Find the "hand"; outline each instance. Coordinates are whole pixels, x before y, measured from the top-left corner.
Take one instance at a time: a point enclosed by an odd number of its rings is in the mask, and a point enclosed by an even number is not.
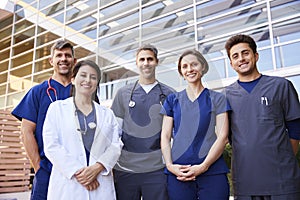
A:
[[[202,164],[190,166],[189,168],[185,169],[184,174],[184,176],[177,176],[177,179],[181,181],[192,181],[196,180],[196,177],[208,170],[208,166],[204,165],[206,164],[200,163]]]
[[[97,189],[100,185],[100,184],[96,178],[95,180],[90,183],[89,185],[85,186],[85,188],[89,191],[91,191]]]
[[[75,177],[79,183],[86,187],[87,186],[91,184],[97,177],[100,172],[104,169],[103,165],[99,163],[95,163],[94,165],[82,168],[75,173]]]
[[[185,173],[190,169],[188,168],[192,165],[185,165],[173,164],[169,164],[168,166],[167,164],[167,169],[176,176],[178,177],[185,176]]]

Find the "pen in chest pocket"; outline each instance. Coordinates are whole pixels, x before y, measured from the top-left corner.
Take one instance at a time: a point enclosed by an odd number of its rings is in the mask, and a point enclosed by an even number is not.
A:
[[[267,97],[261,97],[261,104],[268,106],[266,105],[268,105],[268,101]]]

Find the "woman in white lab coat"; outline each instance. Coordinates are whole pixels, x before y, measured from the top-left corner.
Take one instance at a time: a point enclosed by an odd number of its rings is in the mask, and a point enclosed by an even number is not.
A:
[[[115,192],[112,174],[112,169],[119,157],[122,146],[121,140],[119,139],[120,129],[116,120],[111,110],[98,104],[93,100],[101,77],[101,73],[99,68],[93,61],[85,60],[75,64],[73,71],[73,77],[72,81],[75,87],[75,91],[73,96],[65,100],[59,100],[52,103],[48,110],[44,124],[43,135],[45,153],[47,157],[51,162],[53,166],[48,189],[48,200],[68,200],[72,199],[81,200],[111,200],[115,199]]]

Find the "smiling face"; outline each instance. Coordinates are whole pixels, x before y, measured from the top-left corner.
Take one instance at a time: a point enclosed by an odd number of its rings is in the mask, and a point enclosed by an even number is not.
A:
[[[74,79],[75,89],[76,87],[76,93],[78,93],[82,94],[86,96],[92,96],[92,95],[96,90],[99,81],[98,79],[98,75],[96,70],[92,67],[88,65],[82,65],[79,69]]]
[[[235,45],[230,49],[230,56],[229,54],[230,59],[230,63],[232,67],[238,74],[240,79],[243,79],[247,77],[256,76],[258,73],[256,63],[257,62],[259,57],[258,54],[253,52],[248,43],[239,43]]]
[[[195,55],[189,54],[183,57],[182,58],[180,67],[181,73],[182,75],[185,80],[190,83],[195,83],[201,81],[201,79],[203,75],[203,68],[201,64]]]
[[[72,71],[72,68],[76,61],[76,60],[73,55],[72,52],[71,48],[63,48],[61,49],[55,49],[52,56],[49,60],[50,64],[52,65],[54,70],[54,74],[65,76],[70,76]]]
[[[140,81],[141,83],[145,83],[154,82],[155,80],[155,71],[157,64],[158,66],[158,61],[155,57],[154,53],[152,51],[148,50],[141,50],[137,55],[136,60],[136,64],[138,69],[140,73]]]

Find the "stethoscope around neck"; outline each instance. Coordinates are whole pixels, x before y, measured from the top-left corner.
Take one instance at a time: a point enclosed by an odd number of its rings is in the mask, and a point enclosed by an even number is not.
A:
[[[46,91],[47,94],[51,102],[55,102],[54,101],[51,96],[50,91],[53,91],[55,97],[55,101],[58,99],[57,92],[55,88],[51,86],[51,83],[50,83],[52,79],[52,78],[51,76],[48,80],[48,87]]]
[[[75,122],[77,129],[75,129],[81,133],[81,134],[85,135],[88,131],[88,126],[91,129],[95,129],[97,126],[97,122],[95,106],[92,101],[92,110],[94,117],[93,115],[93,120],[88,123],[86,117],[78,108],[75,101],[75,95],[73,98],[73,106],[74,112]],[[79,112],[81,112],[83,117],[83,123],[84,129],[81,129],[79,116]]]
[[[138,80],[137,80],[134,85],[131,91],[129,103],[129,107],[132,108],[136,105],[135,101],[133,101],[133,94],[136,87],[138,83]],[[163,91],[159,82],[157,81],[159,83],[157,83],[159,87],[160,91],[161,92],[159,96],[160,100],[160,104],[162,105],[166,97],[166,96],[163,92]]]

